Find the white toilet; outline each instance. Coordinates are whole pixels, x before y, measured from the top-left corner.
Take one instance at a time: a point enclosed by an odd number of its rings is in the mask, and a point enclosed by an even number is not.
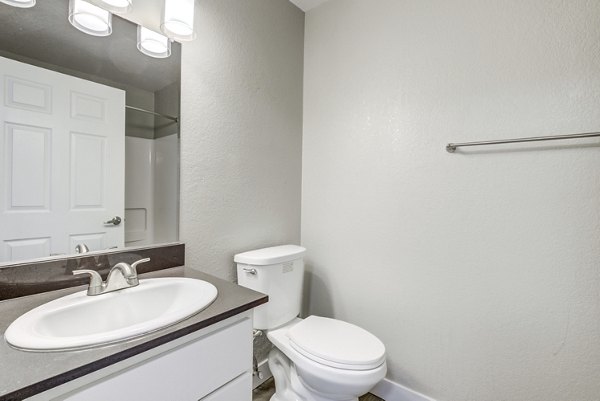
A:
[[[385,346],[378,338],[360,327],[338,320],[315,316],[301,319],[297,317],[300,311],[304,270],[303,257],[306,248],[293,245],[284,245],[236,254],[234,260],[237,264],[238,284],[269,295],[269,302],[255,309],[254,316],[254,328],[267,331],[267,336],[275,346],[269,355],[269,366],[274,376],[276,391],[270,401],[357,401],[358,397],[366,393],[386,375]]]

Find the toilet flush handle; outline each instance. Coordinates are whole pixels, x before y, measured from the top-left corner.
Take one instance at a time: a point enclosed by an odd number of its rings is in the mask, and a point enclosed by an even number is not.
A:
[[[243,271],[250,274],[255,275],[257,274],[257,270],[253,268],[243,268]]]

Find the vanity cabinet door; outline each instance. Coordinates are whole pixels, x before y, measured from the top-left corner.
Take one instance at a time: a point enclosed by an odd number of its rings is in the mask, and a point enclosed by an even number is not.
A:
[[[251,401],[252,397],[252,392],[247,390],[252,387],[252,376],[250,372],[246,372],[229,383],[202,399],[199,401]]]
[[[66,397],[55,398],[55,400],[82,401],[130,401],[134,400],[155,401],[175,400],[180,401],[197,401],[205,398],[211,401],[242,401],[251,399],[252,383],[246,376],[251,375],[252,347],[252,320],[246,318],[184,345],[150,359],[69,393]],[[228,398],[229,393],[236,395]]]

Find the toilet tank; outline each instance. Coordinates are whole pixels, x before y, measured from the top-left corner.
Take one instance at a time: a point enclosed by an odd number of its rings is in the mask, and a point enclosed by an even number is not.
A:
[[[283,245],[236,254],[234,260],[237,264],[238,284],[256,291],[269,295],[269,302],[254,309],[254,328],[262,330],[272,329],[283,325],[293,320],[300,313],[304,272],[303,255],[307,249],[294,245]]]

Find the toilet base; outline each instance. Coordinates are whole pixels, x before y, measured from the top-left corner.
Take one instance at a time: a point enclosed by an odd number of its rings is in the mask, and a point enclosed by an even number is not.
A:
[[[329,394],[320,394],[306,385],[298,375],[295,366],[292,361],[277,348],[273,348],[269,354],[268,362],[275,381],[275,394],[271,397],[270,401],[358,401],[358,397],[347,397]]]

